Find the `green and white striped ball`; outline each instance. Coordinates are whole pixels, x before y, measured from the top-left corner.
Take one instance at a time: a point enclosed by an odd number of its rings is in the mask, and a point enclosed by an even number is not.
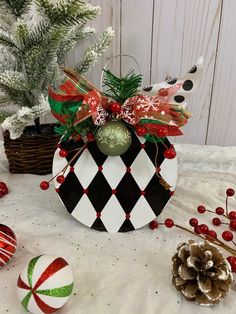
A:
[[[63,258],[54,256],[42,255],[33,258],[20,274],[17,283],[17,289],[19,298],[22,305],[27,311],[36,314],[48,314],[56,312],[59,309],[68,301],[73,289],[73,275],[70,266]]]

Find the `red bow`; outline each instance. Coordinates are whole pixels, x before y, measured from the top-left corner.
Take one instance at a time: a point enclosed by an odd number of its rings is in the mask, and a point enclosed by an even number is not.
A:
[[[121,107],[118,117],[130,125],[134,126],[140,123],[146,127],[149,133],[156,135],[159,128],[165,126],[168,131],[169,136],[183,135],[179,128],[187,122],[189,115],[181,105],[171,104],[170,99],[180,88],[183,84],[176,84],[164,89],[165,93],[162,92],[155,96],[137,95],[127,99]],[[111,113],[109,108],[114,101],[105,96],[98,90],[82,78],[75,77],[70,75],[68,80],[60,86],[60,91],[57,93],[49,89],[49,96],[51,100],[58,102],[63,106],[63,103],[74,102],[83,102],[77,107],[76,117],[74,123],[77,124],[90,117],[92,118],[95,125],[103,125],[108,121]],[[66,123],[67,115],[54,111],[50,100],[53,115],[62,123]]]

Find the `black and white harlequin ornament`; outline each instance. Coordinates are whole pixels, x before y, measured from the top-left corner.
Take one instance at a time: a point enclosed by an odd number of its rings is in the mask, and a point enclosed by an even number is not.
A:
[[[131,132],[132,142],[128,150],[122,156],[107,156],[100,151],[95,142],[90,142],[85,149],[73,162],[64,174],[65,178],[64,182],[60,185],[55,179],[54,184],[60,198],[69,213],[76,219],[88,227],[101,231],[114,232],[125,232],[137,229],[147,224],[160,214],[170,199],[175,189],[178,171],[177,158],[170,159],[164,158],[164,151],[172,145],[167,139],[163,140],[165,145],[157,142],[158,155],[154,144]],[[68,142],[62,143],[64,149],[71,151],[66,158],[60,157],[58,148],[55,153],[53,165],[53,174],[58,173],[76,153],[75,149],[82,146],[84,143],[82,140],[78,142]],[[158,175],[156,172],[158,168]]]

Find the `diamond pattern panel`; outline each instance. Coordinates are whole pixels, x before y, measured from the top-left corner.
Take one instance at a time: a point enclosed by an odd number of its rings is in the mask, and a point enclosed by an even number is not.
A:
[[[112,194],[112,190],[106,179],[102,173],[103,172],[97,172],[97,173],[88,188],[88,196],[92,204],[97,212],[101,212],[104,207],[111,196]]]
[[[173,159],[164,159],[163,164],[162,162],[161,167],[160,174],[165,181],[171,186],[170,189],[170,191],[174,191],[175,190],[178,174],[178,168],[177,159],[175,158]]]
[[[83,188],[77,177],[73,172],[69,172],[69,173],[66,177],[64,183],[60,185],[59,191],[58,193],[61,199],[70,214],[74,209],[75,207],[78,203],[83,195]]]
[[[90,227],[93,229],[95,229],[101,231],[107,231],[107,230],[100,218],[97,218],[94,222],[92,226]]]
[[[142,190],[144,190],[153,176],[153,173],[155,173],[155,168],[152,162],[148,156],[144,149],[142,149],[136,158],[131,166],[132,174],[133,177],[136,182],[141,189]]]
[[[135,205],[131,213],[131,215],[130,220],[135,229],[137,229],[147,224],[154,219],[155,219],[156,215],[145,198],[144,196],[141,196],[138,201]]]
[[[140,189],[136,182],[131,174],[132,173],[127,172],[122,179],[116,189],[116,196],[125,212],[128,213],[131,211],[138,200],[140,196]]]
[[[126,167],[130,167],[133,162],[142,148],[141,147],[141,143],[138,138],[134,133],[135,132],[131,132],[132,138],[132,144],[128,150],[122,155],[120,157],[123,161],[126,166]]]
[[[79,221],[84,224],[90,227],[91,227],[94,222],[96,218],[96,212],[94,209],[94,208],[88,198],[87,195],[83,195],[80,201],[71,213],[72,216]]]
[[[102,166],[107,158],[109,157],[105,155],[97,148],[96,142],[94,141],[95,142],[90,142],[88,145],[88,149],[90,153],[94,159],[97,164],[97,166]]]
[[[126,219],[122,225],[119,230],[119,232],[125,232],[135,230],[135,229],[130,220],[128,219]]]
[[[87,188],[95,176],[98,170],[98,167],[92,156],[88,150],[89,149],[85,149],[85,150],[78,160],[74,166],[74,172],[79,179],[79,180],[85,190]]]
[[[111,197],[104,208],[101,213],[101,219],[104,224],[105,225],[108,232],[116,232],[119,230],[123,223],[126,218],[126,216],[117,199],[116,196],[112,195]],[[115,217],[115,219],[111,219],[111,217]]]
[[[139,228],[148,223],[160,213],[170,198],[170,190],[174,189],[177,178],[177,159],[169,160],[165,159],[163,153],[166,148],[161,143],[157,143],[158,147],[157,165],[161,168],[159,178],[155,173],[156,145],[147,141],[143,138],[139,138],[134,134],[132,134],[133,140],[132,145],[126,153],[120,156],[114,157],[110,157],[106,156],[98,150],[95,142],[88,143],[88,146],[74,162],[74,172],[69,172],[69,167],[65,174],[65,182],[60,185],[58,194],[68,211],[78,220],[89,227],[100,231],[119,232],[125,232]],[[66,159],[58,156],[58,150],[54,157],[53,173],[55,174],[61,170],[66,164]],[[65,149],[70,150],[76,149],[79,146],[83,145],[83,141],[75,142],[66,143]],[[166,190],[160,181],[162,178],[173,187]],[[72,151],[67,158],[69,160],[73,157],[76,151]],[[167,139],[164,143],[169,147],[171,145]],[[54,186],[58,187],[56,181]]]
[[[147,154],[152,161],[155,166],[155,159],[156,157],[156,161],[157,167],[160,167],[161,164],[165,158],[164,156],[164,152],[166,149],[166,148],[163,144],[159,143],[156,143],[158,148],[158,154],[156,154],[157,152],[156,146],[155,144],[148,141],[146,141],[145,144],[145,150]],[[163,142],[168,148],[171,146],[170,141],[169,143],[168,139],[164,139]]]
[[[102,171],[105,177],[112,189],[115,189],[121,180],[124,175],[126,171],[126,169],[125,165],[119,156],[113,157],[109,156],[106,160],[106,162],[102,165],[103,169]]]
[[[154,173],[153,177],[147,186],[145,190],[145,197],[150,206],[154,212],[155,212],[156,216],[160,214],[162,210],[168,201],[170,197],[170,191],[165,189],[160,183],[159,181],[160,179]]]

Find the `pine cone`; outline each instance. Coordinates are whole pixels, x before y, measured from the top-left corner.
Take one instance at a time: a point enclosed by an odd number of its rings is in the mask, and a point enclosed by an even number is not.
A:
[[[182,243],[178,245],[177,252],[172,258],[173,266],[172,270],[173,278],[172,282],[176,289],[182,293],[189,301],[195,301],[197,304],[206,306],[218,304],[222,298],[226,296],[230,289],[233,278],[231,271],[231,266],[217,247],[207,241],[198,243],[193,240],[190,240],[186,243]]]

